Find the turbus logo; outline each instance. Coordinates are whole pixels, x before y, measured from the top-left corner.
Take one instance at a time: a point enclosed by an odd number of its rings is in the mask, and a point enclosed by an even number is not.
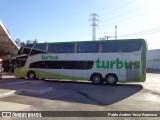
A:
[[[96,63],[96,67],[99,69],[114,69],[112,68],[120,69],[124,69],[122,68],[127,69],[140,69],[140,62],[138,61],[133,61],[135,62],[131,61],[123,61],[118,59],[120,58],[118,58],[115,60],[108,60],[104,61],[106,60],[100,60],[99,58],[94,62]]]
[[[58,56],[48,55],[43,55],[41,56],[42,60],[58,60]]]

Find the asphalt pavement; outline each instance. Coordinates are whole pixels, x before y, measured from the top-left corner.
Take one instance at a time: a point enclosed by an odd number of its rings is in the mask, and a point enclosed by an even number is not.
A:
[[[14,77],[13,74],[3,74],[0,80],[0,111],[160,111],[160,86],[159,88],[160,82],[160,74],[147,73],[147,77],[146,82],[138,83],[121,83],[116,86],[100,85],[94,85],[89,82],[75,81],[54,80],[49,82],[42,80],[35,80],[19,79]],[[141,117],[132,118],[130,117],[121,117],[121,119],[129,120],[140,119],[144,119]],[[79,120],[84,118],[77,117]],[[90,119],[95,119],[95,117],[91,117]],[[102,117],[99,119],[107,119]],[[14,118],[7,118],[7,119],[16,119]],[[114,119],[118,119],[116,116]],[[156,117],[151,119],[157,119]],[[68,118],[62,118],[65,119],[70,119]],[[112,117],[108,119],[113,119]],[[88,117],[85,119],[89,119]],[[60,118],[55,118],[58,119]]]

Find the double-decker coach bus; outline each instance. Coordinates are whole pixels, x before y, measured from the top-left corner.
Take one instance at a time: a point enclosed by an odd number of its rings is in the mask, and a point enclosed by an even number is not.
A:
[[[125,40],[111,40],[87,41],[67,42],[47,43],[43,43],[31,44],[27,46],[23,46],[19,51],[18,56],[16,59],[16,68],[14,72],[15,77],[26,77],[29,79],[58,79],[81,80],[90,80],[94,84],[102,84],[105,82],[111,85],[115,85],[119,82],[132,82],[130,81],[139,82],[144,82],[146,78],[145,67],[146,69],[146,45],[145,40],[141,39],[129,39]]]

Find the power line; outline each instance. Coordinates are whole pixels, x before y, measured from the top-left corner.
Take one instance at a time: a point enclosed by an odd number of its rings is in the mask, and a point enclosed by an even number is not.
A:
[[[149,5],[150,5],[151,2],[147,3],[146,4],[135,8],[124,12],[118,15],[112,17],[106,20],[102,21],[102,23],[106,22],[107,20],[107,22],[111,20],[120,16],[120,17],[126,15],[127,14],[131,14],[129,13],[134,12],[140,9],[144,8]]]
[[[142,36],[146,35],[153,34],[160,32],[160,27],[155,27],[157,28],[154,28],[147,30],[134,33],[121,35],[116,36],[116,38],[115,39],[118,37],[119,38],[125,37],[129,37]],[[105,36],[102,38],[99,39],[106,40],[107,40],[113,37],[115,37],[115,36]]]
[[[152,34],[160,32],[160,27],[158,27],[151,29],[147,30],[134,33],[122,35],[117,36],[119,37],[129,37],[140,36],[145,35]]]
[[[149,30],[151,31],[148,30],[135,33],[125,35],[121,35],[117,37],[119,37],[136,36],[144,35],[153,34],[159,32],[160,32],[160,30],[158,28],[156,29],[151,30],[153,29]],[[158,9],[160,9],[159,7],[157,8],[151,9],[147,11],[142,12],[141,10],[141,13],[135,14],[129,17],[123,18],[119,20],[117,20],[118,22],[122,21],[121,22],[127,21],[126,20],[140,16],[147,14],[151,12],[154,12]],[[141,9],[145,8],[147,6],[152,2],[154,1],[149,2],[147,3],[142,6],[137,7],[133,9],[131,9],[118,15],[119,16],[113,16],[112,18],[108,18],[110,19],[108,21],[109,21],[117,17],[122,16],[123,16],[130,13],[138,10]],[[116,11],[122,8],[122,6],[126,6],[132,4],[135,0],[131,2],[129,2],[127,3],[122,5],[118,8],[110,10],[110,11],[103,14],[100,16],[102,17],[106,15],[107,15],[107,13]],[[93,35],[95,35],[96,35],[96,27],[99,25],[95,24],[95,34],[94,33],[94,31],[93,26],[94,26],[93,22],[93,18],[89,20],[92,20],[92,25],[91,23],[92,29],[92,38],[93,40]],[[104,22],[104,21],[102,22],[103,24]],[[106,27],[104,26],[103,26],[101,27]],[[106,20],[104,20],[106,21],[108,20]]]
[[[133,3],[137,0],[133,0],[133,1],[126,3],[120,6],[109,11],[101,15],[101,17],[102,17],[109,14],[119,10],[120,9],[125,7],[131,4],[132,3]]]
[[[156,8],[156,9],[149,10],[142,13],[136,14],[136,15],[125,18],[118,20],[117,19],[118,23],[115,24],[117,24],[121,22],[123,22],[131,19],[132,17],[133,19],[139,16],[142,16],[149,13],[154,12],[156,12],[154,11],[159,9],[160,9],[160,8]],[[106,26],[101,26],[104,27]],[[112,20],[112,22],[113,22],[113,21]],[[116,22],[116,21],[115,20],[115,22]],[[111,24],[110,23],[110,25],[111,25]],[[109,26],[109,25],[108,24],[108,26]]]

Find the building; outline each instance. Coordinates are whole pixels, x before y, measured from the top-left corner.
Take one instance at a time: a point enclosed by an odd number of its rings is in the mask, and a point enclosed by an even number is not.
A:
[[[15,42],[14,41],[12,37],[11,37],[9,32],[2,22],[0,20],[0,58],[2,59],[6,57],[6,55],[17,55],[19,48]]]
[[[15,42],[14,41],[9,32],[5,26],[2,22],[3,21],[0,21],[0,72],[2,69],[1,70],[2,66],[3,68],[7,68],[10,69],[7,67],[10,67],[10,62],[6,62],[9,60],[6,60],[12,56],[17,55],[19,48]],[[4,62],[7,64],[2,64]],[[7,66],[4,66],[5,65]]]
[[[160,49],[155,49],[153,50],[148,50],[147,53],[147,68],[158,69],[160,69]]]

